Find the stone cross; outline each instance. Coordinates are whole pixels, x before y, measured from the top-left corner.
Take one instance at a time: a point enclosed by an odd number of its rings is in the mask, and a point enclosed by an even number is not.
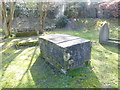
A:
[[[109,38],[109,28],[107,23],[104,23],[101,29],[100,28],[99,38],[99,42],[102,43],[107,42]]]

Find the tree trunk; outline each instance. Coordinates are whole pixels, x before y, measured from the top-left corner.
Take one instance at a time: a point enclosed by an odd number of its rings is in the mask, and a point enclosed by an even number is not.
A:
[[[6,9],[5,2],[2,2],[3,14],[3,18],[2,16],[3,20],[2,25],[3,23],[2,27],[4,31],[6,37],[8,37],[10,32],[8,31],[7,22],[8,21],[7,18],[7,13]]]
[[[2,2],[0,2],[0,9],[1,7],[0,12],[0,29],[2,29]]]
[[[47,11],[47,10],[49,6],[48,7],[49,3],[47,2],[41,2],[39,3],[40,15],[40,29],[39,34],[43,34],[44,30],[45,22]]]
[[[11,2],[13,1],[9,2],[10,4],[10,15],[7,15],[6,5],[4,0],[3,0],[2,5],[3,11],[3,15],[2,13],[3,17],[2,16],[3,20],[2,24],[4,24],[2,26],[4,27],[2,27],[5,33],[5,35],[6,37],[11,36],[11,32],[12,22],[14,16],[15,6],[16,2]]]
[[[44,29],[43,20],[43,2],[40,2],[39,6],[40,12],[40,29],[39,34],[43,34]]]
[[[14,16],[15,6],[15,2],[10,2],[10,13],[8,26],[8,31],[10,32],[9,35],[11,35],[11,33],[12,21]]]

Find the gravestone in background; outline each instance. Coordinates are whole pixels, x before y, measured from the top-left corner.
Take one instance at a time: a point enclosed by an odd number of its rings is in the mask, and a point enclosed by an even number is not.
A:
[[[104,23],[100,30],[99,37],[99,41],[101,44],[105,44],[115,46],[119,46],[120,44],[120,40],[112,39],[109,38],[109,28],[107,23]]]
[[[100,30],[99,37],[99,42],[102,43],[107,42],[109,39],[109,28],[107,23],[104,23]]]
[[[66,73],[68,69],[69,70],[74,69],[89,63],[91,55],[91,42],[92,41],[88,40],[78,37],[68,35],[60,34],[52,34],[48,35],[42,36],[39,37],[40,43],[40,48],[41,56],[44,58],[54,66],[59,69],[64,73]]]

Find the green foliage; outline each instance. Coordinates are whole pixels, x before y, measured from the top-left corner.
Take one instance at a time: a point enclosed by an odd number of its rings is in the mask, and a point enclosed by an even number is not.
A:
[[[19,17],[30,16],[39,17],[39,11],[37,7],[36,3],[21,3],[17,2],[16,5],[14,15],[14,17]],[[6,8],[7,6],[6,10],[7,8],[7,13],[9,16],[10,12],[10,6],[8,2]]]
[[[16,7],[14,13],[14,17],[19,17],[22,13],[23,11],[19,4],[16,4]]]
[[[22,15],[25,15],[25,11],[23,11],[27,8],[24,4],[16,3],[16,5],[14,13],[14,17],[18,17]],[[8,2],[6,6],[7,14],[8,15],[10,15],[10,4]],[[26,12],[27,12],[27,11],[26,10]]]
[[[4,33],[3,32],[2,28],[1,30],[0,28],[0,34]]]
[[[72,3],[68,3],[65,11],[65,15],[69,18],[76,18],[83,17],[85,17],[80,15],[83,15],[84,10],[85,6],[86,8],[88,3],[86,2],[70,2]],[[82,13],[81,14],[81,12],[82,12]]]
[[[75,5],[73,3],[71,6],[67,7],[65,11],[65,15],[69,18],[74,18],[78,17],[78,11]]]
[[[48,9],[47,12],[47,18],[54,19],[56,15],[57,11],[57,9],[55,8],[51,8],[53,9]]]
[[[57,27],[55,28],[61,28],[65,27],[68,23],[69,21],[67,17],[65,16],[61,16],[62,17],[59,17],[58,21],[57,21],[55,26]]]
[[[56,28],[56,26],[46,26],[45,29],[47,31],[54,31],[52,30]]]

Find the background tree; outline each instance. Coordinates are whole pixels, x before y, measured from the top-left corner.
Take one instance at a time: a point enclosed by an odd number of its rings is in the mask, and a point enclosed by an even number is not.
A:
[[[5,3],[3,0],[2,5],[2,10],[3,8],[2,15],[2,29],[4,30],[5,36],[8,36],[9,34],[7,27],[7,13]]]
[[[48,8],[49,8],[50,2],[39,2],[38,4],[40,12],[40,29],[39,34],[43,34],[44,30],[45,22],[46,17]]]
[[[11,29],[12,25],[12,21],[14,16],[15,6],[16,2],[12,2],[12,1],[8,3],[4,2],[6,1],[3,0],[2,5],[2,10],[3,8],[2,13],[3,17],[2,15],[3,23],[2,21],[3,26],[2,24],[3,27],[2,27],[5,33],[5,35],[6,37],[11,36],[12,32],[11,34],[12,30]],[[7,8],[6,9],[7,4],[10,6],[10,14],[6,12],[8,11],[6,10]]]
[[[0,9],[1,7],[0,12],[0,30],[2,27],[2,2],[0,2]]]

